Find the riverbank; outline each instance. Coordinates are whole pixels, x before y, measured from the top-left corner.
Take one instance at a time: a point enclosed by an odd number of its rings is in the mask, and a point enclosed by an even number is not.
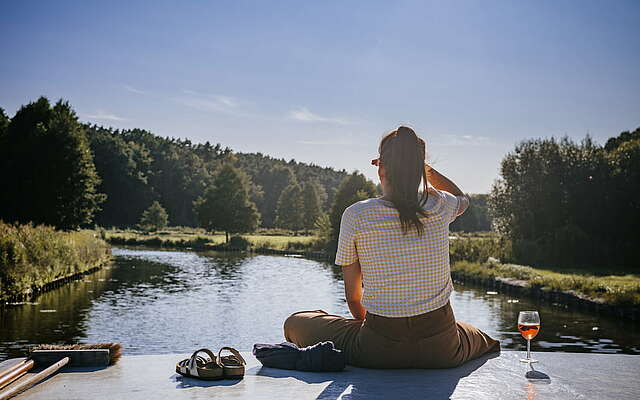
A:
[[[100,268],[111,261],[111,249],[94,231],[62,232],[48,226],[16,225],[7,224],[0,221],[0,304],[20,301],[31,298],[39,293]]]
[[[174,227],[155,232],[147,232],[130,229],[100,229],[100,234],[104,240],[113,245],[124,246],[140,246],[183,249],[231,251],[244,250],[250,250],[255,252],[273,254],[281,252],[296,252],[302,254],[319,250],[317,244],[318,238],[310,234],[296,234],[290,231],[271,229],[260,230],[253,234],[232,237],[229,243],[225,243],[225,233],[209,234],[202,229],[183,227]]]
[[[468,281],[489,288],[495,288],[499,290],[523,296],[528,296],[567,306],[569,308],[577,308],[600,313],[606,313],[634,320],[640,320],[640,277],[636,275],[618,275],[596,276],[588,274],[564,273],[513,264],[503,264],[493,261],[483,263],[459,261],[451,265],[452,276],[454,280],[463,283]]]

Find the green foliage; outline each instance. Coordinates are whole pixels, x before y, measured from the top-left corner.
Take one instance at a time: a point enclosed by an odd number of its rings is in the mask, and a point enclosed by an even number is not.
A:
[[[109,195],[102,207],[102,211],[97,214],[95,222],[103,226],[134,226],[142,213],[155,197],[150,181],[153,159],[147,147],[132,141],[126,141],[121,133],[91,125],[87,130],[96,169],[102,181],[98,190]]]
[[[197,217],[191,203],[204,195],[205,188],[211,185],[212,175],[224,160],[233,159],[234,164],[250,177],[250,197],[262,215],[262,226],[273,227],[275,223],[277,203],[283,189],[293,182],[318,182],[317,190],[321,205],[330,204],[335,189],[345,175],[345,172],[317,166],[272,158],[262,154],[233,154],[230,149],[207,142],[203,144],[194,144],[187,140],[158,137],[147,131],[138,129],[120,131],[94,126],[86,126],[89,136],[97,170],[102,180],[100,191],[108,194],[108,198],[96,220],[100,225],[125,227],[136,225],[139,216],[153,200],[159,200],[168,211],[171,225],[192,226],[197,225]]]
[[[507,262],[512,260],[512,250],[510,241],[506,239],[492,236],[482,237],[473,237],[459,236],[451,240],[449,245],[450,251],[450,260],[453,262],[460,261],[485,262],[491,258]]]
[[[264,195],[257,204],[262,216],[263,222],[263,226],[268,227],[272,227],[277,226],[277,209],[280,198],[284,190],[293,184],[297,185],[297,181],[292,169],[290,167],[277,164],[257,175],[258,182],[261,182],[262,188],[266,189]]]
[[[52,107],[46,98],[42,97],[37,101],[21,107],[5,128],[6,132],[2,135],[0,151],[0,181],[11,190],[0,190],[0,217],[7,221],[43,223],[63,229],[73,229],[91,222],[105,196],[96,192],[100,181],[96,172],[84,128],[77,120],[76,115],[67,103],[61,100]]]
[[[148,231],[156,231],[162,229],[166,227],[168,222],[168,215],[166,211],[158,201],[154,201],[143,213],[140,220],[140,226],[144,229]]]
[[[356,171],[344,178],[337,190],[332,208],[329,216],[331,224],[331,241],[329,245],[329,251],[335,250],[339,233],[342,214],[347,207],[359,201],[376,196],[376,186],[370,181],[366,179],[364,175]]]
[[[3,138],[7,131],[7,130],[10,120],[6,114],[3,108],[0,107],[0,145],[2,142]]]
[[[346,173],[314,165],[276,159],[259,153],[237,154],[219,144],[195,144],[188,140],[159,137],[143,129],[115,130],[92,125],[79,125],[67,103],[60,103],[52,108],[47,99],[43,98],[24,107],[10,120],[0,108],[0,178],[5,185],[17,190],[0,192],[0,217],[10,221],[32,221],[54,224],[61,227],[71,228],[94,221],[101,226],[131,227],[136,225],[141,214],[150,203],[157,200],[166,208],[172,225],[197,226],[197,218],[192,203],[204,195],[205,189],[211,185],[213,175],[223,161],[233,157],[235,165],[248,175],[250,197],[263,215],[263,227],[274,227],[277,204],[283,189],[294,182],[315,182],[321,210],[332,204],[334,191]],[[91,151],[87,151],[85,133],[88,137]],[[84,195],[78,194],[84,188]]]
[[[513,242],[513,257],[517,262],[535,265],[571,266],[586,265],[632,265],[639,242],[636,231],[640,218],[640,200],[636,194],[640,192],[640,140],[637,133],[631,134],[627,132],[608,141],[607,146],[611,151],[596,144],[588,137],[578,144],[567,138],[529,140],[520,144],[503,159],[501,166],[501,178],[494,184],[489,202],[494,225],[501,234]]]
[[[604,148],[608,153],[616,149],[624,143],[628,142],[637,141],[640,137],[640,128],[637,128],[633,133],[626,131],[622,132],[619,136],[610,138],[607,141]]]
[[[227,247],[230,249],[237,250],[245,250],[250,249],[251,245],[250,241],[245,238],[241,236],[232,236],[230,239]]]
[[[290,229],[296,231],[300,230],[304,228],[305,216],[304,202],[302,188],[296,183],[291,183],[281,193],[280,197],[277,203],[276,214],[276,218],[275,225],[280,228]]]
[[[304,214],[303,229],[311,230],[315,228],[315,223],[322,213],[321,200],[320,191],[321,193],[321,186],[315,181],[308,182],[305,182],[302,187],[302,195],[304,207]]]
[[[212,185],[205,191],[204,196],[195,201],[194,206],[200,225],[208,231],[223,230],[226,234],[235,233],[253,232],[257,227],[260,216],[254,203],[250,200],[249,193],[250,184],[249,179],[245,173],[227,162],[222,164],[216,172]]]
[[[454,222],[450,226],[450,230],[458,232],[474,232],[487,231],[491,230],[491,222],[488,213],[488,195],[484,194],[473,194],[469,196],[470,200],[470,204],[466,211],[462,215],[458,216]]]
[[[90,269],[110,259],[110,247],[92,232],[88,231],[72,232],[60,232],[49,226],[17,225],[0,222],[0,301],[6,301],[13,297],[17,297],[56,280],[74,275]]]

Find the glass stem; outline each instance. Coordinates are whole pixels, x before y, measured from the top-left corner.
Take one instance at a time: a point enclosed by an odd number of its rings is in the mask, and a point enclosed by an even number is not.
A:
[[[530,339],[527,339],[527,357],[525,357],[529,360],[531,359],[530,354]]]

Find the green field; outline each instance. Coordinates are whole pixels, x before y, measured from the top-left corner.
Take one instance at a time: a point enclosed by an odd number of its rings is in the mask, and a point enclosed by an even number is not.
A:
[[[221,232],[212,234],[206,232],[202,229],[185,227],[174,227],[155,232],[147,232],[130,229],[125,230],[117,229],[101,230],[104,239],[113,244],[142,245],[165,247],[192,247],[196,248],[221,245],[225,243],[225,234]],[[309,234],[296,234],[288,231],[271,229],[269,230],[260,230],[253,234],[242,235],[242,238],[246,239],[254,250],[259,249],[302,251],[315,249],[317,240],[316,236]]]

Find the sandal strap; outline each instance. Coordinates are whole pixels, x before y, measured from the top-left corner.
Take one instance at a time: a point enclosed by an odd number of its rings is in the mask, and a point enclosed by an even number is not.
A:
[[[222,347],[219,351],[218,355],[218,359],[221,360],[221,354],[223,350],[227,350],[233,354],[242,365],[246,365],[246,362],[239,352],[234,348],[230,347]]]
[[[196,375],[197,373],[197,358],[199,358],[205,362],[206,364],[206,360],[203,357],[199,356],[198,357],[198,353],[202,352],[206,354],[210,357],[212,361],[221,366],[219,360],[209,349],[203,348],[202,349],[196,350],[190,358],[188,367],[190,371],[196,371]]]

